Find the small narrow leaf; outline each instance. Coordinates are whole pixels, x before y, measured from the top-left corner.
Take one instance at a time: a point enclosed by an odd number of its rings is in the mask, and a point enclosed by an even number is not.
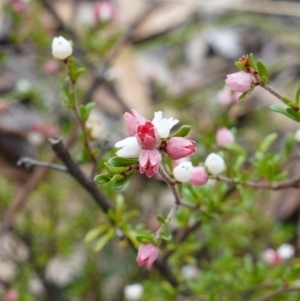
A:
[[[172,239],[172,235],[169,233],[165,233],[161,236],[163,240],[170,241]]]
[[[148,235],[144,234],[142,235],[138,235],[136,236],[136,240],[143,243],[148,243],[152,242],[152,235]]]
[[[187,136],[190,131],[191,127],[192,126],[186,125],[182,125],[184,126],[181,126],[179,130],[171,136],[174,137],[183,137]]]
[[[261,60],[258,60],[257,63],[258,72],[261,79],[263,83],[267,83],[268,81],[268,73],[267,69],[264,64]]]
[[[125,167],[133,165],[137,163],[138,161],[138,159],[131,159],[123,158],[115,156],[115,157],[110,158],[107,163],[112,166],[117,167]]]
[[[93,240],[98,236],[106,232],[111,226],[106,224],[105,225],[101,225],[95,228],[90,230],[86,235],[84,239],[84,242],[87,243]]]
[[[133,174],[134,173],[131,173],[125,176],[124,177],[123,179],[117,180],[114,184],[114,188],[115,190],[119,190],[122,189],[129,180]]]
[[[243,71],[247,71],[247,70],[244,64],[240,62],[239,63],[238,61],[233,64],[238,68]]]
[[[248,56],[248,62],[250,66],[251,67],[255,70],[257,70],[257,66],[255,61],[254,58],[253,54],[251,52]]]
[[[127,171],[129,167],[116,167],[112,166],[105,162],[104,164],[109,173],[114,174],[119,174],[123,173]]]
[[[300,116],[298,116],[296,112],[294,110],[290,109],[289,110],[283,107],[282,107],[275,105],[271,105],[270,108],[272,111],[283,114],[284,115],[291,119],[292,119],[298,122],[300,121]]]
[[[260,146],[260,151],[264,153],[268,150],[275,141],[277,139],[278,135],[277,133],[272,133],[268,135],[267,135],[261,143]]]
[[[79,110],[79,115],[81,120],[85,122],[88,118],[88,114],[85,106],[84,105],[80,105]]]
[[[159,215],[158,214],[157,219],[160,223],[165,224],[166,222],[166,220],[163,216]]]
[[[229,143],[223,146],[224,149],[238,153],[244,156],[246,156],[246,152],[241,146],[236,143]]]
[[[124,199],[122,195],[120,194],[118,194],[116,198],[115,212],[115,216],[116,220],[117,221],[121,220],[121,216],[124,211],[125,207]]]
[[[103,184],[109,182],[111,180],[112,176],[112,175],[108,173],[106,174],[102,174],[95,176],[94,181],[98,184]]]
[[[125,176],[120,174],[117,174],[113,175],[113,177],[109,180],[112,182],[118,181],[123,179],[124,177]]]
[[[241,101],[241,102],[247,99],[253,91],[255,88],[255,86],[252,86],[249,90],[245,92],[239,97],[239,101]]]
[[[98,252],[101,251],[104,247],[115,235],[115,229],[111,228],[105,235],[100,238],[96,244],[94,250],[96,251],[94,252]]]
[[[297,90],[296,93],[296,99],[295,100],[297,105],[300,105],[300,85],[299,85]]]

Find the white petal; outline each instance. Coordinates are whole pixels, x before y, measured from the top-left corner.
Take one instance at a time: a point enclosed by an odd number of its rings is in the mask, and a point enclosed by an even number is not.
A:
[[[143,286],[140,284],[133,284],[125,286],[124,291],[124,295],[126,300],[131,301],[138,301],[142,295],[143,293]]]
[[[139,155],[142,149],[138,142],[136,137],[129,137],[120,141],[115,144],[115,147],[120,148],[122,148],[120,150],[116,152],[117,156],[127,158],[138,158]]]
[[[154,118],[152,122],[153,124],[156,128],[161,139],[162,138],[166,138],[170,135],[170,131],[174,125],[178,123],[179,122],[178,120],[171,117],[169,118],[163,118],[162,112],[160,110],[159,112],[155,112],[155,114]]]

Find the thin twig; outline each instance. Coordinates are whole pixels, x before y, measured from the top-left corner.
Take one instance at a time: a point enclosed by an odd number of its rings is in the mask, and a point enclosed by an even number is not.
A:
[[[258,182],[252,181],[242,182],[236,181],[230,178],[220,175],[219,174],[216,178],[217,180],[232,184],[239,185],[249,186],[255,188],[263,189],[278,190],[290,188],[299,188],[300,184],[300,176],[298,176],[294,178],[287,181],[277,182],[271,183],[271,184],[263,182]]]
[[[61,139],[51,138],[49,140],[51,146],[53,150],[57,156],[65,165],[69,172],[77,181],[93,198],[101,209],[106,213],[112,208],[106,198],[98,189],[96,185],[93,180],[89,180],[84,174],[79,167],[73,160],[63,143]]]
[[[275,297],[286,293],[300,291],[300,287],[292,287],[288,288],[282,288],[270,293],[265,295],[265,296],[258,298],[252,301],[267,301],[273,299]]]
[[[46,162],[39,161],[32,159],[28,157],[24,157],[20,159],[19,159],[17,163],[17,166],[22,166],[22,165],[26,168],[28,168],[36,166],[50,169],[63,172],[68,172],[67,168],[64,166]]]
[[[97,163],[97,159],[93,153],[90,145],[89,138],[85,125],[85,123],[81,118],[79,114],[78,105],[76,97],[75,85],[72,81],[71,76],[70,77],[70,86],[71,94],[73,98],[73,104],[72,108],[77,121],[82,131],[83,135],[85,149],[87,150],[89,158],[93,165],[91,174],[91,178],[95,177],[94,176],[94,173],[96,169]]]

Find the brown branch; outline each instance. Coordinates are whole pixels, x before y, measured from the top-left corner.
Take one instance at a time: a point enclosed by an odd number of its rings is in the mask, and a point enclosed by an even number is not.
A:
[[[300,291],[300,287],[292,287],[290,288],[282,288],[268,294],[262,297],[258,298],[252,301],[267,301],[273,299],[275,297],[286,293]]]
[[[48,139],[53,150],[57,156],[65,165],[68,171],[77,181],[93,198],[101,209],[106,213],[112,208],[105,197],[98,189],[96,185],[93,180],[89,180],[81,170],[79,166],[74,162],[68,151],[65,147],[61,139],[52,138]]]
[[[225,182],[230,184],[241,185],[247,186],[255,188],[262,189],[278,190],[292,188],[299,188],[300,186],[300,176],[294,177],[294,178],[287,181],[278,182],[270,183],[252,181],[242,182],[236,181],[230,178],[220,175],[219,174],[216,178],[217,180]]]
[[[67,172],[67,170],[65,166],[55,164],[51,163],[38,161],[30,158],[28,157],[24,157],[19,160],[18,161],[16,165],[19,166],[23,166],[28,169],[28,168],[36,166],[54,170],[63,172]]]

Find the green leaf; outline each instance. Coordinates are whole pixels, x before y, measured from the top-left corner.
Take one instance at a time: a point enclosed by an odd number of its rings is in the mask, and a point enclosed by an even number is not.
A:
[[[131,173],[129,174],[123,177],[125,178],[118,180],[114,183],[114,188],[115,190],[119,190],[122,189],[129,180],[134,173]]]
[[[247,70],[244,64],[240,62],[239,63],[238,61],[233,64],[238,68],[243,71],[247,71]]]
[[[186,125],[182,125],[184,126],[181,126],[179,130],[170,137],[183,137],[187,136],[190,131],[191,127],[192,126]]]
[[[270,108],[271,110],[275,112],[280,113],[298,122],[300,121],[300,116],[293,110],[289,108],[285,108],[280,106],[275,105],[271,105]]]
[[[268,135],[267,135],[261,143],[259,149],[260,147],[260,151],[264,153],[267,152],[267,151],[275,141],[277,139],[278,135],[277,133],[272,133]]]
[[[284,103],[293,108],[297,107],[296,106],[296,105],[293,101],[288,98],[283,96],[281,99]]]
[[[122,220],[121,219],[122,213],[123,213],[125,208],[124,197],[120,194],[118,194],[116,198],[115,213],[115,217],[116,221]]]
[[[84,68],[80,68],[74,71],[73,78],[72,78],[74,82],[77,82],[78,78],[84,73],[86,69]]]
[[[118,174],[114,174],[112,178],[111,177],[110,181],[113,182],[124,179],[124,175]]]
[[[246,152],[241,146],[236,143],[229,143],[223,146],[223,148],[227,150],[236,152],[244,156],[246,156]]]
[[[110,181],[112,177],[112,175],[108,173],[104,174],[102,174],[95,176],[94,181],[98,184],[102,184],[106,183]]]
[[[166,220],[163,216],[159,215],[158,214],[157,219],[158,221],[163,224],[166,224]]]
[[[110,158],[107,163],[112,166],[117,167],[125,167],[133,165],[137,163],[138,161],[138,159],[133,159],[123,158],[116,156],[111,158]]]
[[[257,67],[259,75],[262,81],[262,82],[266,84],[268,81],[268,73],[267,69],[264,64],[261,60],[258,60],[257,63]]]
[[[161,238],[164,240],[169,241],[173,238],[172,237],[171,233],[166,233],[162,234]]]
[[[126,167],[116,167],[112,166],[105,162],[104,164],[109,173],[115,174],[119,174],[123,173],[127,171],[129,167],[128,166]]]
[[[253,54],[251,52],[248,56],[248,62],[250,66],[251,67],[255,70],[257,70],[257,66],[255,61],[254,58]]]
[[[296,96],[295,100],[297,105],[299,106],[300,104],[300,86],[299,84],[297,91],[296,92]]]
[[[91,102],[85,105],[80,105],[79,110],[79,114],[82,121],[86,122],[89,117],[90,114],[95,105],[95,103],[93,102]]]
[[[101,225],[95,228],[90,230],[86,235],[84,239],[84,242],[87,243],[93,240],[98,236],[106,232],[111,226],[106,224],[105,225]]]
[[[141,234],[143,235],[138,235],[135,237],[137,241],[144,243],[148,243],[152,242],[153,238],[151,234]]]
[[[248,98],[255,88],[257,86],[252,86],[249,90],[245,92],[239,97],[239,101],[241,101],[241,102]]]
[[[104,247],[115,235],[115,229],[111,228],[105,235],[100,238],[96,244],[94,250],[96,251],[94,252],[98,252],[101,251]]]

